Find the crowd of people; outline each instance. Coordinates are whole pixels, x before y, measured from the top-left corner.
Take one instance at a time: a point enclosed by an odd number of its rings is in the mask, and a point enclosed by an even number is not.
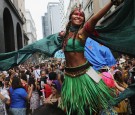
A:
[[[32,114],[37,115],[41,112],[41,113],[46,110],[46,107],[52,107],[46,111],[53,110],[53,108],[57,108],[61,107],[61,90],[62,84],[64,80],[64,64],[66,63],[59,61],[55,61],[57,62],[47,62],[37,65],[34,66],[25,64],[24,65],[20,65],[11,69],[7,71],[1,71],[0,76],[0,102],[1,100],[0,107],[0,115],[28,115]],[[106,85],[111,88],[114,89],[114,93],[117,96],[126,88],[131,84],[135,82],[134,75],[135,71],[134,66],[135,68],[135,60],[133,57],[132,59],[127,56],[124,57],[119,59],[118,58],[118,63],[109,69],[105,67],[100,69],[100,73],[102,70],[102,78]],[[116,106],[112,106],[107,109],[102,109],[98,111],[97,115],[105,115],[103,114],[109,115],[107,113],[119,115],[128,115],[133,114],[135,110],[134,105],[134,95],[132,98],[126,99],[121,102]],[[62,115],[64,115],[66,110],[61,110],[64,114]],[[113,78],[109,81],[108,78]],[[109,74],[104,74],[107,73]],[[106,79],[103,78],[105,77]]]
[[[24,115],[29,113],[33,114],[35,110],[36,109],[43,105],[47,103],[52,104],[56,106],[60,105],[60,100],[61,86],[64,79],[63,73],[64,67],[64,63],[60,63],[58,60],[57,64],[52,63],[48,62],[47,63],[34,66],[22,65],[18,65],[20,66],[11,69],[7,71],[4,71],[0,73],[0,88],[1,86],[0,95],[0,99],[1,103],[0,105],[1,109],[0,111],[0,115],[5,115],[6,113],[15,115]]]

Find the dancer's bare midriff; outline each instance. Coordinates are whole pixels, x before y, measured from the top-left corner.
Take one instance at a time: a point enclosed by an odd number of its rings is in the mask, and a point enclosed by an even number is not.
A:
[[[84,56],[84,52],[65,52],[66,63],[66,67],[76,67],[84,64],[85,62],[86,64],[86,58]]]

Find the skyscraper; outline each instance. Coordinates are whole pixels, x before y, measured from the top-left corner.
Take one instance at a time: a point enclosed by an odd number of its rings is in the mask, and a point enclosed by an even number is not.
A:
[[[58,2],[49,2],[47,8],[47,14],[46,12],[44,16],[42,16],[42,23],[43,33],[43,37],[46,37],[47,36],[61,31],[62,22],[61,24],[62,20],[62,15],[64,14],[61,14],[61,10],[60,3]]]

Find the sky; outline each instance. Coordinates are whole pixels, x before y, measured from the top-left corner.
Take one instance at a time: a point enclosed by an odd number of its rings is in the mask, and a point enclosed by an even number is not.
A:
[[[59,2],[59,0],[25,0],[25,9],[28,9],[30,12],[33,19],[35,23],[36,28],[37,40],[42,39],[43,35],[42,37],[42,22],[41,17],[44,16],[44,13],[47,12],[47,6],[48,2]],[[69,1],[71,0],[67,0],[65,1]]]

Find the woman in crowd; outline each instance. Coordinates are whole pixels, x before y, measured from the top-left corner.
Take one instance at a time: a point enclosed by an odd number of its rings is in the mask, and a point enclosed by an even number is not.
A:
[[[84,47],[86,39],[87,38],[93,34],[97,36],[97,32],[95,31],[95,27],[97,23],[110,9],[116,1],[114,0],[114,2],[110,1],[107,5],[96,14],[94,15],[85,23],[85,17],[84,13],[79,6],[79,8],[77,8],[73,9],[69,16],[69,21],[66,27],[66,29],[65,33],[63,32],[60,33],[60,36],[63,37],[63,50],[65,54],[66,65],[65,70],[65,77],[64,82],[62,88],[62,101],[64,109],[66,109],[68,115],[83,115],[88,114],[93,115],[96,111],[97,113],[100,108],[107,108],[109,104],[108,101],[109,99],[113,100],[113,97],[109,94],[111,94],[111,90],[107,87],[101,79],[102,78],[95,73],[97,72],[90,72],[93,71],[91,65],[86,59],[84,56]],[[86,113],[86,111],[88,111],[91,113]],[[96,76],[94,75],[91,74],[96,74]]]
[[[31,85],[29,92],[28,94],[25,89],[23,87],[21,81],[18,77],[13,77],[11,86],[9,90],[11,100],[10,109],[11,115],[26,115],[26,106],[27,102],[31,97],[33,89],[33,85]]]
[[[3,86],[3,81],[4,81],[2,77],[0,75],[0,115],[7,115],[6,106],[7,103],[9,106],[10,102],[10,99],[8,91],[3,87],[4,85]]]
[[[129,86],[124,82],[124,81],[122,73],[120,70],[115,70],[114,76],[114,80],[115,79],[117,83],[115,83],[116,87],[116,94],[118,95],[123,91],[125,91],[123,90]],[[128,107],[128,99],[126,99],[124,100],[118,104],[119,105],[115,107],[115,108],[118,113],[118,114],[123,115],[127,115]],[[120,87],[122,88],[119,88]]]
[[[40,105],[40,99],[37,87],[35,80],[32,76],[31,78],[30,76],[28,84],[29,86],[28,90],[31,90],[31,86],[33,85],[33,89],[32,94],[30,100],[30,109],[32,112],[33,113],[35,109],[37,109]]]
[[[58,80],[54,80],[51,85],[52,90],[52,94],[47,98],[45,99],[45,103],[49,103],[54,105],[54,106],[58,107],[59,104],[60,106],[60,95],[61,89],[61,85]]]
[[[27,92],[28,90],[28,88],[27,77],[25,73],[21,73],[19,77],[21,81],[22,85],[25,89]]]

